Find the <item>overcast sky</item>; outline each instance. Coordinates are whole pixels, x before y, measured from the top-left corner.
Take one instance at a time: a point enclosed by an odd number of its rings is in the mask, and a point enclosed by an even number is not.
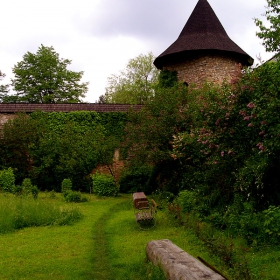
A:
[[[51,46],[59,53],[61,58],[72,59],[71,70],[78,71],[84,71],[83,81],[90,81],[89,90],[85,98],[85,102],[95,102],[100,95],[104,94],[108,77],[124,69],[129,59],[134,58],[140,54],[146,54],[151,51],[156,57],[160,54],[176,40],[198,1],[197,0],[65,0],[0,0],[1,5],[0,16],[1,35],[0,52],[0,70],[7,74],[4,83],[9,83],[12,76],[12,68],[17,62],[21,61],[24,54],[29,51],[35,53],[40,45]],[[256,56],[260,55],[264,61],[268,59],[273,55],[265,52],[260,40],[255,35],[257,29],[252,18],[256,17],[264,19],[262,15],[265,11],[266,0],[208,0],[231,39],[256,60]]]

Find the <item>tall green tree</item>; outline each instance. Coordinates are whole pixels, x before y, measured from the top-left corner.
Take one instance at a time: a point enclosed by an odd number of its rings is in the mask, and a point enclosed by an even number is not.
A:
[[[15,77],[12,81],[12,84],[16,93],[15,98],[17,102],[42,103],[73,103],[82,102],[81,98],[83,98],[88,89],[88,83],[82,83],[81,80],[84,72],[76,72],[66,69],[71,64],[71,60],[60,58],[59,54],[55,51],[53,47],[48,47],[41,45],[36,53],[27,52],[23,57],[23,60],[14,66],[13,71]]]
[[[263,40],[263,44],[268,52],[279,52],[280,50],[280,0],[267,0],[267,9],[265,13],[265,16],[269,24],[269,27],[265,26],[264,22],[259,19],[255,18],[254,20],[256,25],[259,27],[260,31],[256,33],[259,38]]]
[[[99,96],[99,103],[111,103],[134,104],[146,104],[154,95],[154,88],[157,83],[158,79],[159,71],[153,64],[155,57],[151,52],[146,55],[142,54],[133,59],[129,60],[125,70],[121,71],[119,75],[113,75],[108,78],[108,84],[105,95]]]
[[[2,85],[4,84],[0,85],[0,103],[3,102],[5,102],[5,98],[6,98],[9,91],[9,86],[8,84],[4,85]],[[0,72],[0,81],[4,80],[2,79],[5,78],[6,75],[1,71]]]

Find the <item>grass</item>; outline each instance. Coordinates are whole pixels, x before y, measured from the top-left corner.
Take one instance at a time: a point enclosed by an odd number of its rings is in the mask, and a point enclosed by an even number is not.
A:
[[[100,198],[92,196],[88,202],[77,204],[83,218],[71,225],[61,226],[55,225],[31,227],[0,235],[0,279],[6,280],[19,279],[46,279],[85,280],[89,279],[102,280],[111,280],[129,279],[145,280],[149,279],[156,280],[165,279],[160,270],[151,265],[146,259],[145,248],[147,243],[152,240],[169,239],[177,245],[195,257],[199,256],[215,267],[229,279],[233,279],[221,261],[206,250],[202,242],[198,240],[194,233],[176,225],[163,210],[157,213],[157,224],[152,230],[146,231],[140,230],[135,221],[131,199],[131,195],[122,195],[115,198]],[[252,279],[279,279],[279,268],[280,253],[276,247],[274,252],[270,249],[266,252],[248,252],[245,260],[252,271]],[[60,207],[68,206],[59,195],[52,199],[44,194],[40,194],[39,199],[56,204]],[[7,199],[0,193],[0,203]]]
[[[61,208],[55,201],[42,199],[35,200],[31,197],[16,197],[10,194],[5,193],[1,196],[0,213],[0,233],[6,233],[14,231],[20,229],[28,227],[37,226],[43,226],[55,224],[63,225],[70,224],[76,221],[81,218],[81,214],[76,207],[65,207]]]

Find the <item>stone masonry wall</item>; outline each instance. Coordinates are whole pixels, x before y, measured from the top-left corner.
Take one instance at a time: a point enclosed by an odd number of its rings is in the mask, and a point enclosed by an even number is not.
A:
[[[15,114],[8,114],[0,113],[0,132],[4,124],[5,123],[10,120],[14,119],[16,116]]]
[[[211,55],[205,55],[199,56],[193,58],[189,58],[184,61],[179,63],[166,65],[164,68],[166,70],[177,71],[179,81],[185,82],[189,85],[191,84],[195,84],[200,87],[205,81],[220,85],[225,81],[229,82],[233,79],[238,77],[240,69],[239,63],[236,59],[224,56],[218,55],[215,56]]]

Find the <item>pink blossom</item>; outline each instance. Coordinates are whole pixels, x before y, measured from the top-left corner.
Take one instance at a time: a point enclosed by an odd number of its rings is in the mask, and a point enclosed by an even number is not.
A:
[[[222,151],[221,154],[222,158],[224,155],[224,151]]]
[[[220,122],[220,119],[217,119],[215,123],[217,126]]]
[[[260,135],[264,135],[265,133],[266,132],[262,131],[258,134]]]
[[[244,120],[250,120],[251,116],[247,116],[242,119]]]
[[[262,143],[258,143],[256,146],[260,149],[259,150],[263,151],[265,149]]]
[[[216,164],[219,162],[215,161],[212,163],[216,165]]]
[[[252,127],[253,125],[253,123],[249,123],[248,126],[248,127]]]
[[[265,125],[266,123],[266,121],[261,121],[261,125]]]
[[[230,150],[229,149],[228,154],[232,154],[232,150]]]
[[[250,102],[247,106],[247,107],[251,109],[255,107],[255,104]]]

